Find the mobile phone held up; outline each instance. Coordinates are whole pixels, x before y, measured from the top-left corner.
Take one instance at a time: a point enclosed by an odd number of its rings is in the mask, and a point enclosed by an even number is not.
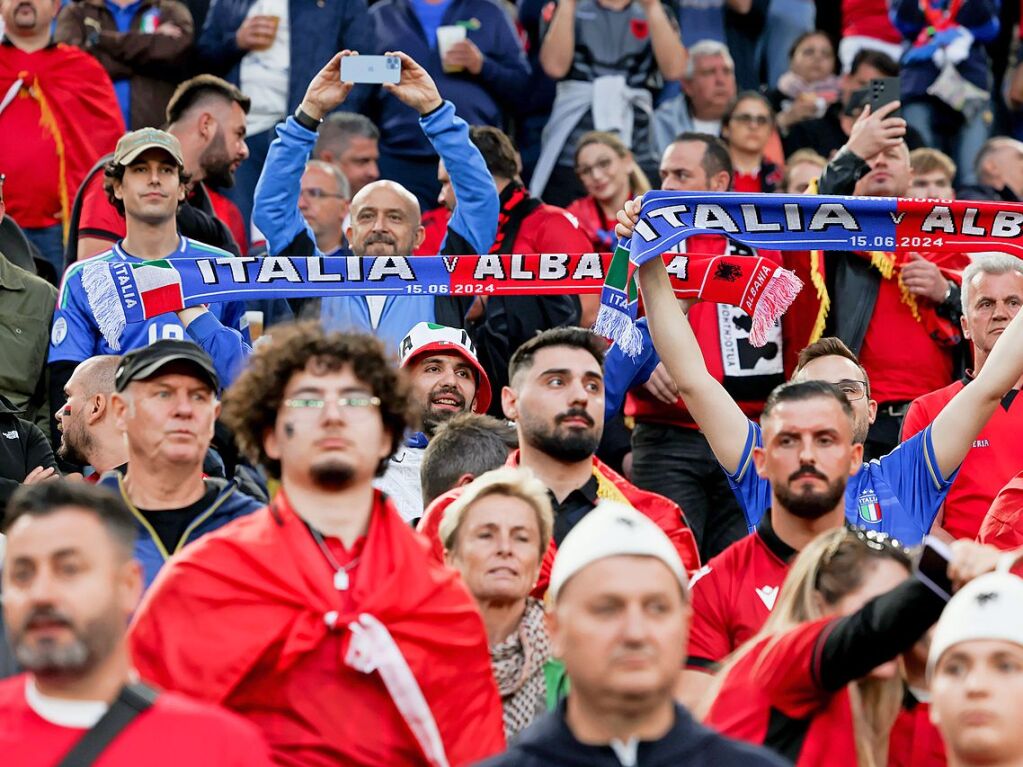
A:
[[[343,82],[359,84],[382,84],[387,83],[396,84],[400,82],[401,68],[401,60],[395,56],[383,56],[362,55],[358,56],[347,56],[341,59],[340,78]]]
[[[867,102],[871,108],[871,113],[875,114],[881,107],[893,102],[900,101],[901,97],[900,77],[886,77],[870,80],[867,87]],[[896,110],[887,117],[901,117],[901,110]]]

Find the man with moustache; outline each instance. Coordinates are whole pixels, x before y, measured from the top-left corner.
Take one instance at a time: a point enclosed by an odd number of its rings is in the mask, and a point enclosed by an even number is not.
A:
[[[226,302],[159,315],[144,322],[126,325],[116,336],[102,331],[90,307],[83,275],[98,260],[113,264],[177,258],[216,257],[229,258],[230,254],[179,234],[176,213],[187,192],[188,175],[185,171],[181,144],[173,134],[149,128],[125,134],[118,143],[113,158],[104,168],[104,184],[110,203],[124,213],[126,236],[105,253],[70,267],[65,275],[52,325],[49,351],[50,397],[52,410],[59,413],[65,398],[64,387],[79,363],[95,355],[121,353],[165,339],[189,340],[201,347],[212,358],[220,381],[232,382],[250,351],[243,302]]]
[[[277,137],[271,145],[255,193],[253,222],[266,236],[270,255],[339,255],[325,252],[299,209],[302,181],[323,118],[346,101],[354,85],[340,80],[341,60],[356,53],[345,50],[333,57],[311,81],[299,109],[277,128]],[[401,59],[400,83],[382,86],[399,100],[419,113],[421,128],[445,164],[453,169],[452,183],[458,188],[460,203],[448,228],[469,244],[467,252],[488,253],[496,233],[499,208],[498,195],[481,153],[469,139],[469,126],[455,114],[453,105],[442,98],[430,74],[409,56],[401,53],[387,53]],[[358,295],[310,299],[294,304],[303,318],[318,318],[328,329],[371,332],[394,349],[418,322],[433,322],[461,328],[465,311],[460,311],[454,300],[431,295],[375,296]],[[350,225],[345,234],[352,253],[357,256],[410,256],[424,239],[420,208],[417,197],[395,181],[379,180],[365,184],[350,201]]]
[[[64,269],[62,225],[69,220],[71,200],[89,170],[101,156],[111,151],[125,127],[112,82],[96,58],[78,48],[52,42],[51,24],[61,4],[58,0],[0,0],[0,16],[4,33],[0,49],[0,127],[0,168],[7,177],[10,193],[6,202],[7,214],[17,222],[59,276]]]
[[[414,326],[399,347],[400,367],[407,371],[412,400],[416,409],[420,430],[407,435],[402,446],[390,459],[386,473],[375,485],[387,493],[404,519],[411,522],[421,517],[423,512],[423,497],[420,471],[426,448],[438,427],[462,412],[485,413],[492,399],[492,388],[486,373],[477,359],[475,349],[466,331],[423,322]]]
[[[696,573],[690,583],[694,614],[685,671],[679,694],[687,703],[698,703],[718,666],[728,655],[757,633],[772,610],[789,565],[799,550],[822,532],[845,524],[845,492],[849,478],[858,472],[862,464],[862,443],[854,441],[855,415],[851,404],[838,386],[821,381],[805,381],[780,385],[768,398],[761,420],[763,443],[751,453],[757,474],[771,483],[772,503],[752,534],[732,544]]]
[[[166,569],[140,606],[129,634],[134,658],[142,677],[205,701],[222,702],[263,729],[278,765],[465,765],[499,752],[504,746],[502,707],[492,674],[484,626],[474,602],[454,572],[435,561],[374,483],[401,442],[411,413],[407,387],[380,341],[364,334],[328,333],[312,321],[284,327],[256,351],[250,363],[225,398],[225,419],[246,452],[280,479],[280,489],[270,506],[186,547]]]
[[[271,767],[267,746],[252,725],[216,706],[200,703],[174,693],[158,692],[138,681],[125,640],[125,628],[142,592],[142,568],[132,556],[136,522],[114,495],[85,484],[56,480],[19,489],[8,505],[3,530],[7,537],[2,579],[4,625],[16,658],[25,673],[0,681],[0,748],[5,764],[27,767],[50,767],[56,764],[96,764],[109,767],[190,765],[194,767]]]
[[[846,519],[851,523],[887,533],[907,545],[916,545],[928,533],[962,462],[974,440],[1003,397],[1023,374],[1023,349],[1014,339],[1023,339],[1023,320],[1013,320],[1004,331],[1010,343],[997,345],[973,383],[958,393],[929,427],[881,458],[865,463],[845,492]],[[771,482],[751,469],[755,450],[763,444],[761,428],[747,417],[717,380],[708,372],[695,336],[673,293],[662,261],[655,259],[639,269],[638,277],[650,330],[657,351],[728,478],[752,529],[772,505]],[[864,443],[878,406],[872,398],[871,381],[853,353],[838,338],[826,337],[801,350],[793,381],[821,380],[837,385],[851,402],[854,414],[853,442]],[[629,202],[620,215],[620,233],[629,230],[630,213],[636,213]]]
[[[849,522],[887,533],[913,546],[928,532],[965,455],[1004,394],[1023,374],[1023,321],[1013,320],[1006,332],[1009,342],[998,346],[973,384],[953,399],[930,426],[891,453],[840,476],[853,476],[840,493],[835,485],[837,473],[823,472],[812,479],[827,482],[836,494],[835,506]],[[784,485],[798,481],[802,466],[773,476],[762,470],[759,455],[769,455],[771,432],[749,420],[725,389],[707,372],[697,341],[676,300],[662,262],[657,258],[640,268],[638,276],[651,333],[657,351],[730,480],[751,525],[769,525],[778,533],[778,508],[792,508]],[[847,402],[851,444],[862,446],[877,405],[870,397],[870,380],[854,356],[838,339],[824,338],[802,351],[793,381],[834,384]],[[737,646],[735,619],[720,620],[713,639],[691,648],[690,666],[709,669]],[[768,611],[773,607],[779,582],[751,583],[744,598],[758,599]],[[781,539],[772,555],[781,567],[805,541]],[[730,593],[716,600],[726,616],[735,608],[735,596]],[[800,440],[786,437],[777,448],[792,451],[800,447]],[[696,619],[692,642],[700,642],[702,618]],[[736,543],[729,551],[754,545],[747,539]],[[623,225],[630,220],[628,209],[620,214]],[[748,638],[759,626],[759,622],[739,638]],[[710,575],[694,582],[694,594],[700,593],[699,583]],[[710,615],[710,610],[697,610],[697,616]],[[837,437],[825,436],[829,446]]]
[[[504,414],[516,423],[520,448],[510,454],[506,465],[529,468],[548,487],[555,516],[553,538],[543,562],[534,594],[541,597],[546,590],[557,548],[573,528],[604,499],[630,505],[654,521],[668,536],[688,570],[693,571],[699,566],[699,554],[681,509],[668,498],[639,489],[594,456],[604,428],[604,355],[607,342],[586,329],[574,327],[548,329],[520,346],[511,359],[508,385],[501,391]],[[445,504],[434,503],[417,529],[436,541]]]
[[[241,256],[240,243],[236,242],[225,222],[218,218],[207,185],[222,189],[231,188],[235,182],[235,172],[248,156],[246,141],[246,118],[252,102],[238,88],[213,75],[203,74],[181,83],[172,95],[166,110],[167,131],[179,140],[185,169],[190,179],[189,193],[176,213],[182,235]],[[104,189],[103,163],[97,163],[79,189],[69,221],[68,261],[85,259],[105,251],[126,234],[126,220],[109,200]]]
[[[64,388],[66,402],[57,415],[61,434],[57,457],[69,464],[94,469],[85,481],[97,482],[105,472],[126,466],[128,459],[128,449],[123,432],[116,423],[111,402],[116,386],[116,373],[122,358],[116,355],[101,355],[85,360],[77,366]]]

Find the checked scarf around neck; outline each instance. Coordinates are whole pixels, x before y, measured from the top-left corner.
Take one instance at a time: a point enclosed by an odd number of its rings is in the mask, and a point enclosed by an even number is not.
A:
[[[749,246],[785,250],[914,252],[927,251],[940,253],[1002,251],[1023,257],[1023,245],[1016,242],[1023,234],[1023,204],[812,195],[756,194],[657,191],[646,194],[632,239],[620,242],[605,284],[595,331],[616,341],[627,354],[640,351],[640,335],[635,325],[638,312],[638,292],[635,281],[636,268],[697,233],[723,235]],[[710,290],[710,283],[726,279],[743,286],[745,300],[739,304],[754,318],[751,342],[755,344],[768,325],[758,319],[756,310],[766,303],[787,307],[798,290],[790,281],[792,275],[780,269],[767,277],[747,269],[736,275],[713,272],[701,290],[701,297]],[[760,312],[762,320],[774,313]]]

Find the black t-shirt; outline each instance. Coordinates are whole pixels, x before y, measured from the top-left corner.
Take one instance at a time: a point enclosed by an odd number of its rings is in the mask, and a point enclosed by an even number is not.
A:
[[[155,531],[165,549],[169,552],[174,552],[189,525],[202,513],[208,509],[216,499],[222,488],[208,482],[206,489],[202,498],[186,507],[179,509],[146,510],[141,508],[137,509]]]

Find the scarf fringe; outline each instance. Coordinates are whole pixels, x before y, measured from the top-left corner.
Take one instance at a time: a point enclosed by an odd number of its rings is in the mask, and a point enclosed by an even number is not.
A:
[[[761,347],[766,343],[768,335],[779,319],[793,302],[803,286],[803,282],[793,273],[778,267],[769,279],[760,299],[756,305],[752,319],[749,341],[755,347]]]
[[[88,303],[93,312],[100,332],[113,351],[120,351],[120,338],[126,326],[126,318],[110,268],[109,262],[94,260],[82,266],[82,285],[86,292]]]
[[[599,310],[597,318],[593,326],[593,330],[596,334],[609,339],[623,351],[628,356],[634,358],[642,352],[642,335],[637,326],[634,318],[627,312],[621,309],[602,304]]]

